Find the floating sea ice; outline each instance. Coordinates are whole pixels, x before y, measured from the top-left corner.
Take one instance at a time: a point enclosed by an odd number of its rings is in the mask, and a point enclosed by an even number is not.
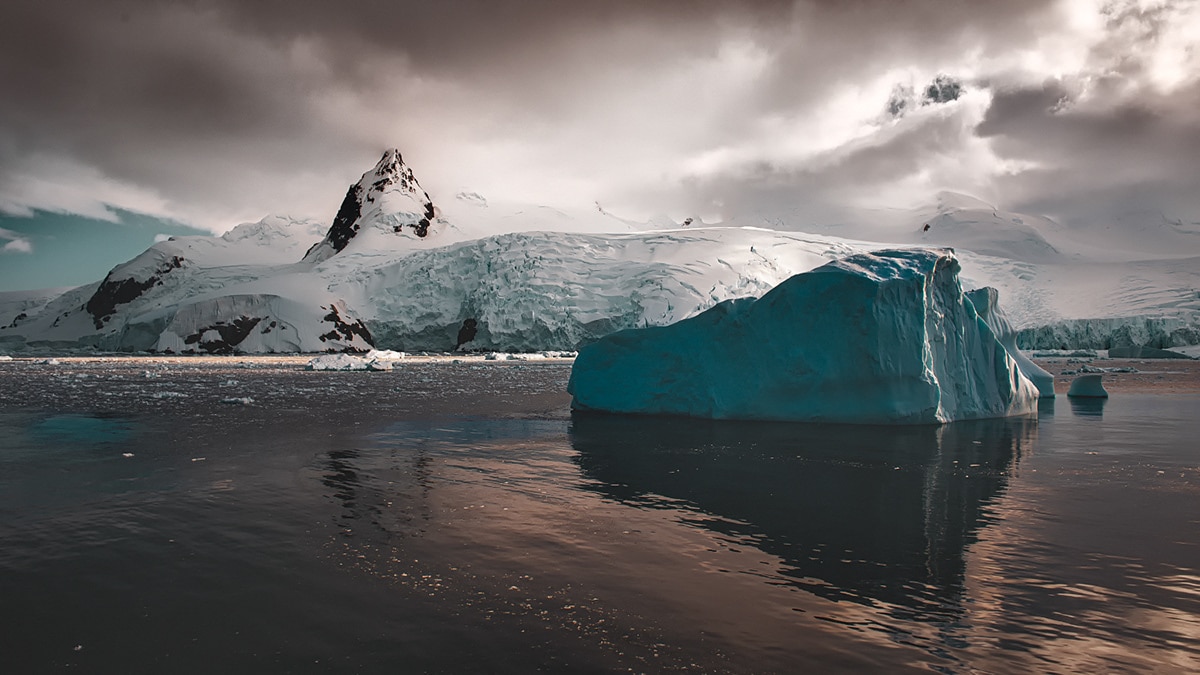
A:
[[[1091,366],[1085,364],[1077,370],[1064,370],[1059,374],[1066,375],[1100,374],[1107,373],[1140,373],[1138,369],[1131,367],[1122,367],[1104,368]]]
[[[401,360],[407,358],[407,354],[405,352],[389,350],[371,350],[364,357],[369,361],[392,361]]]
[[[547,358],[574,358],[578,355],[576,351],[544,351],[540,353]]]
[[[356,356],[348,354],[327,354],[313,358],[306,366],[306,370],[323,371],[388,371],[393,370],[394,362],[406,357],[405,353],[392,351],[377,351],[373,350],[364,356]]]
[[[342,371],[367,370],[367,360],[361,357],[348,354],[325,354],[314,358],[307,363],[306,370],[323,371],[327,370]]]
[[[1073,381],[1068,392],[1068,397],[1106,398],[1110,396],[1103,386],[1102,381],[1102,376],[1097,374],[1090,374],[1080,376]]]

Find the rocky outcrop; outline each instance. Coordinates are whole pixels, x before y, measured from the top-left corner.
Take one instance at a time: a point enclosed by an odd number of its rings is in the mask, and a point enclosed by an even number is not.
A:
[[[329,313],[325,315],[323,320],[332,326],[331,330],[318,337],[323,342],[340,342],[351,344],[360,339],[368,345],[374,345],[370,332],[360,319],[348,320],[342,318],[337,305],[329,305]],[[354,349],[350,351],[360,351]]]
[[[179,256],[173,256],[159,265],[147,278],[140,280],[134,277],[114,278],[115,272],[108,275],[85,305],[86,311],[90,314],[97,329],[102,329],[116,311],[118,306],[133,302],[154,286],[162,284],[162,278],[172,271],[183,267],[184,259]]]

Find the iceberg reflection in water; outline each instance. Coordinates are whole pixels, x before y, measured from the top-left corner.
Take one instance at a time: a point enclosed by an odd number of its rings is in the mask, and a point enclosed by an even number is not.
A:
[[[1013,466],[1036,439],[1036,420],[1012,418],[918,427],[871,427],[745,423],[575,414],[569,434],[583,472],[595,480],[591,488],[626,504],[644,507],[684,508],[694,513],[686,522],[721,534],[733,536],[783,560],[788,582],[821,597],[871,604],[881,600],[906,619],[948,620],[957,614],[963,590],[966,549],[989,519],[986,507],[1005,490]]]
[[[1072,413],[1077,416],[1092,417],[1103,417],[1103,412],[1108,399],[1104,397],[1072,397],[1068,399]]]

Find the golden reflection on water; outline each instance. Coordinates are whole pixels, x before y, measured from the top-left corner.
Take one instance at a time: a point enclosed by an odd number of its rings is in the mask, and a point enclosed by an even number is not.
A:
[[[401,433],[380,443],[397,448],[388,461],[362,460],[352,473],[373,476],[341,496],[350,524],[338,547],[357,569],[458,608],[478,620],[531,620],[545,631],[565,630],[590,645],[663,668],[693,664],[708,670],[790,670],[802,665],[835,669],[960,667],[969,631],[965,592],[966,550],[991,521],[990,504],[1002,494],[1020,457],[1037,437],[1031,419],[901,430],[768,426],[748,434],[749,427],[687,423],[648,425],[575,419],[569,446],[559,437],[514,439],[482,437],[465,445],[458,431],[441,428],[442,440],[422,439],[419,452],[400,451],[418,435]],[[329,461],[325,480],[335,480],[335,494],[347,491],[345,456]]]

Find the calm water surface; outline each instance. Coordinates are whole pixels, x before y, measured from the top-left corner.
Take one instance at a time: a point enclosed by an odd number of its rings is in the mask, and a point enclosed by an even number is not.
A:
[[[406,365],[391,373],[318,373],[250,365],[154,367],[123,360],[89,365],[0,364],[0,673],[421,672],[946,672],[1198,672],[1200,662],[1200,401],[1190,396],[1127,395],[1083,406],[1061,397],[1034,419],[997,420],[925,429],[736,423],[570,416],[563,393],[569,365]]]

